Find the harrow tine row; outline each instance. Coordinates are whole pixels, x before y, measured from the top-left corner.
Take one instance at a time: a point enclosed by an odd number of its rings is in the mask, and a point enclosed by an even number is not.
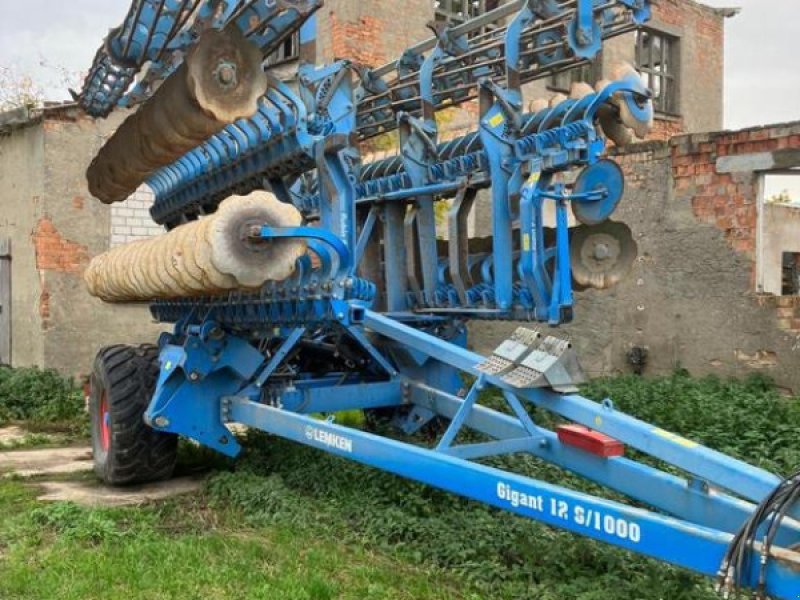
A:
[[[97,53],[80,93],[73,95],[84,110],[92,116],[105,117],[118,105],[133,106],[144,101],[153,93],[159,83],[169,77],[181,65],[186,52],[203,32],[209,29],[222,29],[230,24],[238,29],[267,56],[275,51],[286,38],[294,33],[321,5],[321,0],[284,1],[236,0],[222,4],[224,10],[218,10],[218,3],[211,0],[135,0],[122,25],[112,30]],[[147,70],[134,85],[134,79],[147,62]]]

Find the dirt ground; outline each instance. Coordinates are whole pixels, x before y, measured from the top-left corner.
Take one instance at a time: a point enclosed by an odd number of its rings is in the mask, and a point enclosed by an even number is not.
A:
[[[202,485],[201,478],[183,477],[146,485],[121,488],[112,488],[102,485],[90,475],[93,469],[91,448],[87,446],[32,449],[10,449],[0,451],[0,476],[15,476],[30,479],[30,484],[41,490],[40,501],[68,501],[87,506],[116,506],[141,504],[199,490]],[[23,440],[27,433],[24,429],[14,426],[0,429],[0,443],[8,444]],[[71,479],[68,475],[79,476]],[[78,477],[85,473],[88,477]]]

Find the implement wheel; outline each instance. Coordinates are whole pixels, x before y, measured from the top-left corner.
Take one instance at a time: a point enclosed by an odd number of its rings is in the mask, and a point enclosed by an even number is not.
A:
[[[152,430],[142,418],[153,394],[159,372],[158,349],[151,345],[132,346],[116,345],[104,348],[97,354],[92,375],[89,408],[91,422],[94,469],[98,477],[109,485],[124,485],[142,483],[170,478],[175,466],[178,436]]]

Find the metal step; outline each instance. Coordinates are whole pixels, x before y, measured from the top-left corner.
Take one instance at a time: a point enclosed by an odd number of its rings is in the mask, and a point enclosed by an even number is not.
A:
[[[577,385],[586,381],[586,377],[579,363],[576,352],[568,340],[549,335],[544,335],[538,330],[518,327],[507,340],[503,341],[491,355],[475,367],[485,374],[499,377],[508,384],[518,388],[533,388],[548,387],[560,393],[572,393],[577,391]]]

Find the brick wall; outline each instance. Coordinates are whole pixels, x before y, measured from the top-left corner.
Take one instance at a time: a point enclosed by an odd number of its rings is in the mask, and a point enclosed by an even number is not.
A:
[[[39,219],[31,236],[34,245],[37,269],[41,271],[52,271],[66,273],[81,273],[89,261],[88,251],[86,246],[67,239],[61,234],[49,217],[44,216]]]
[[[351,0],[327,0],[318,15],[318,63],[329,62],[335,59],[349,59],[359,64],[377,66],[400,56],[406,48],[432,35],[425,25],[433,18],[433,3],[427,0],[413,0],[399,5],[388,0],[374,0],[359,2]]]
[[[690,208],[695,221],[713,227],[737,257],[745,283],[729,290],[727,306],[729,321],[715,334],[723,339],[730,336],[738,321],[748,320],[748,328],[754,337],[760,330],[752,323],[761,322],[762,346],[735,347],[732,354],[735,364],[749,370],[768,370],[787,386],[797,391],[800,379],[780,372],[794,372],[794,354],[800,346],[800,296],[780,296],[782,257],[784,251],[800,251],[800,206],[763,204],[761,178],[770,171],[800,167],[800,122],[740,130],[678,136],[668,142],[672,178],[670,203]],[[626,173],[626,184],[641,191],[652,181],[647,171],[660,144],[644,144],[627,150],[615,157]],[[721,279],[727,276],[725,270],[704,269],[703,264],[718,264],[719,256],[703,256],[687,244],[673,260],[691,276],[700,271]],[[665,221],[665,236],[683,235],[690,224]],[[718,296],[710,286],[701,293],[707,294],[709,314],[717,311]],[[672,294],[686,293],[686,286],[674,286]],[[696,295],[701,287],[698,282],[697,289],[689,293]],[[764,293],[764,287],[771,289],[774,293]]]
[[[85,179],[85,170],[100,148],[126,115],[120,111],[105,119],[91,120],[73,106],[47,107],[42,113],[0,139],[0,201],[5,209],[0,224],[0,236],[11,239],[12,265],[12,296],[10,310],[12,323],[11,363],[15,366],[35,365],[54,368],[68,375],[86,376],[99,347],[114,343],[155,342],[162,328],[154,322],[145,305],[109,305],[89,296],[82,276],[90,258],[106,251],[112,243],[112,212],[115,224],[131,228],[119,232],[113,241],[118,243],[160,231],[150,220],[147,210],[152,200],[151,196],[139,194],[128,202],[110,207],[91,197]]]
[[[698,134],[673,138],[671,142],[673,185],[676,197],[690,203],[694,214],[699,220],[713,225],[723,232],[725,238],[734,249],[754,262],[757,240],[758,192],[760,174],[772,168],[790,167],[800,150],[800,123],[753,128],[740,131]]]
[[[774,310],[777,318],[777,324],[780,329],[800,336],[800,296],[778,296],[767,294],[759,295],[759,301],[762,306],[768,307]]]
[[[149,212],[154,200],[153,192],[144,184],[131,196],[123,202],[111,205],[111,230],[110,243],[112,247],[129,242],[147,238],[164,233],[164,228],[153,221]]]
[[[585,369],[593,375],[631,371],[626,356],[633,346],[648,349],[647,374],[668,373],[680,366],[694,373],[741,377],[751,372],[766,372],[784,388],[800,391],[800,298],[760,293],[755,276],[758,264],[767,257],[780,268],[781,251],[800,251],[800,208],[782,207],[784,214],[765,208],[766,219],[759,224],[759,177],[769,170],[800,167],[800,122],[761,128],[679,136],[667,142],[651,141],[612,151],[614,160],[621,164],[626,174],[625,196],[612,220],[628,224],[638,247],[638,257],[627,277],[612,289],[576,292],[575,322],[561,328],[573,340]],[[481,352],[489,351],[512,332],[517,323],[471,323],[471,343]]]
[[[724,24],[727,11],[715,9],[692,0],[654,0],[652,21],[646,26],[677,37],[679,45],[679,110],[681,119],[677,122],[672,119],[659,120],[652,139],[667,139],[671,133],[707,131],[720,130],[723,125],[724,44]]]
[[[648,137],[649,140],[657,140],[664,141],[668,140],[674,136],[679,135],[686,132],[684,118],[675,118],[657,117],[654,121],[653,127]]]
[[[386,20],[369,16],[362,16],[353,22],[341,19],[335,12],[330,12],[331,50],[334,58],[347,58],[357,64],[372,67],[378,66],[387,61],[384,44]]]

